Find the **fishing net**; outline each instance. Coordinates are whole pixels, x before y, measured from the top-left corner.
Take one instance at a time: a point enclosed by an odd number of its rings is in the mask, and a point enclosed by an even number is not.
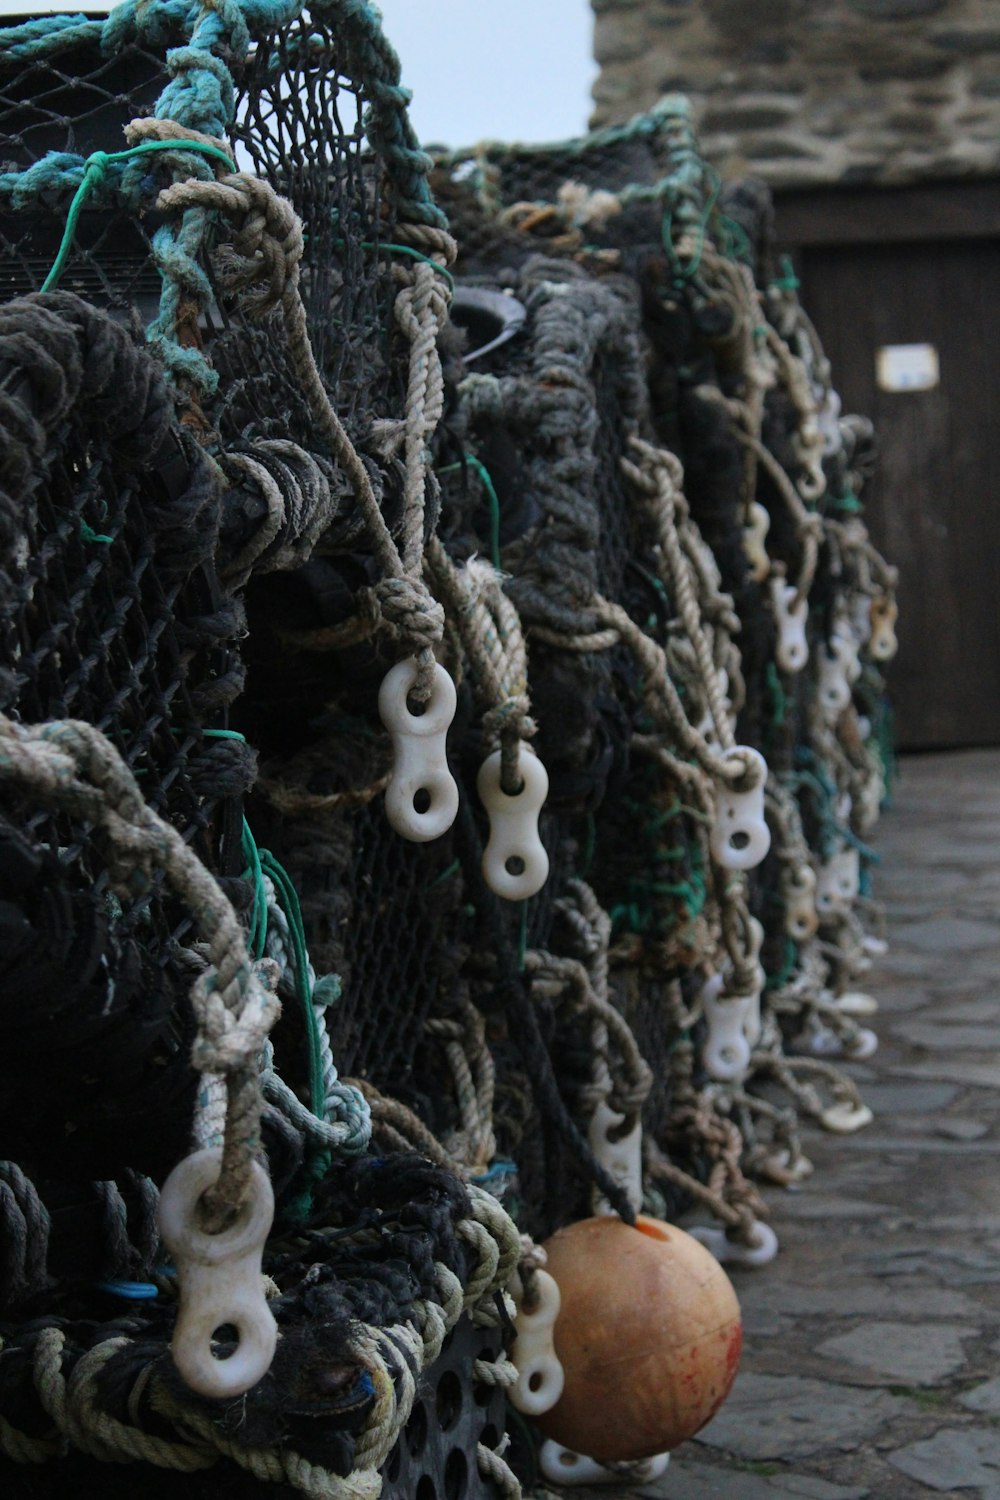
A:
[[[107,735],[142,784],[145,799],[221,875],[239,875],[241,798],[254,773],[248,747],[211,736],[244,681],[234,644],[243,619],[239,605],[218,583],[214,567],[222,512],[221,489],[203,453],[173,418],[173,406],[158,369],[126,331],[72,293],[57,292],[0,308],[0,346],[4,363],[3,668],[0,710],[24,725],[55,718],[86,720]],[[78,1172],[101,1179],[127,1169],[160,1170],[179,1154],[188,1133],[195,1082],[187,1058],[193,1032],[186,1010],[185,942],[191,923],[158,884],[123,906],[110,889],[106,863],[81,818],[37,813],[25,797],[4,809],[6,947],[3,1154],[53,1173]]]
[[[249,628],[242,597],[248,578],[307,564],[318,540],[355,545],[345,569],[377,572],[372,545],[404,572],[391,527],[405,531],[404,480],[423,485],[423,429],[437,420],[412,389],[412,345],[441,301],[435,287],[450,246],[422,179],[424,163],[406,123],[396,61],[365,10],[204,13],[123,7],[106,23],[55,18],[2,34],[5,425],[4,597],[4,918],[13,939],[6,997],[2,1189],[6,1311],[2,1377],[5,1450],[18,1463],[76,1457],[27,1482],[31,1494],[77,1470],[81,1454],[196,1472],[224,1460],[212,1488],[264,1481],[313,1494],[341,1475],[373,1493],[436,1483],[419,1468],[431,1415],[436,1419],[435,1461],[471,1495],[491,1476],[505,1480],[497,1399],[507,1381],[494,1292],[511,1278],[517,1239],[496,1202],[460,1184],[442,1150],[431,1166],[394,1137],[392,1162],[366,1154],[371,1110],[360,1092],[339,1082],[322,1017],[340,981],[320,982],[306,952],[296,893],[245,817],[257,756],[232,714],[246,675],[234,644]],[[156,1186],[186,1150],[194,1117],[196,1144],[223,1147],[217,1194],[249,1168],[258,1128],[277,1199],[277,1221],[264,1256],[281,1351],[248,1407],[194,1397],[169,1360],[178,1291],[156,1231]],[[379,877],[375,911],[396,906],[384,848],[351,872],[363,891]],[[341,958],[346,981],[366,984],[364,946]],[[371,1031],[347,1049],[353,1063],[372,1062]],[[286,1011],[262,1054],[256,1051],[274,1020],[276,988]],[[316,745],[308,725],[286,753]],[[417,1382],[433,1366],[430,1408]],[[418,408],[405,434],[404,397]]]
[[[124,3],[106,22],[47,17],[0,33],[3,420],[0,907],[16,963],[0,992],[4,1033],[0,1248],[10,1273],[0,1366],[0,1432],[8,1460],[45,1466],[19,1492],[65,1484],[95,1461],[135,1461],[237,1494],[259,1482],[312,1495],[517,1495],[504,1452],[502,1396],[522,1379],[508,1358],[513,1272],[538,1266],[536,1239],[593,1211],[714,1214],[720,1256],[754,1261],[773,1251],[754,1177],[785,1183],[805,1174],[798,1117],[847,1131],[865,1122],[856,1088],[828,1060],[868,1045],[846,997],[878,945],[867,839],[887,783],[881,671],[892,650],[894,574],[869,544],[860,512],[872,441],[859,419],[844,419],[789,268],[772,265],[769,198],[756,183],[723,188],[699,155],[682,100],[577,143],[454,153],[430,168],[408,125],[398,63],[366,6],[249,3],[220,10]],[[282,1332],[270,1369],[236,1400],[198,1393],[185,1372],[184,1271],[158,1244],[156,1192],[191,1140],[221,1155],[204,1207],[219,1235],[252,1199],[263,1154],[277,1205],[254,1295]],[[243,1338],[223,1322],[215,1331],[214,1368]],[[507,844],[510,808],[545,803]]]

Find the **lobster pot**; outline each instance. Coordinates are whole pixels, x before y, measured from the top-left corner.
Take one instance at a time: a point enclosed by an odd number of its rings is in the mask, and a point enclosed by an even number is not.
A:
[[[147,804],[174,827],[205,864],[223,876],[239,877],[242,796],[253,774],[253,757],[244,744],[214,735],[244,681],[234,642],[243,616],[214,570],[222,517],[222,490],[202,451],[174,418],[172,400],[152,359],[124,328],[72,293],[57,292],[0,306],[0,352],[5,386],[0,574],[0,712],[26,725],[57,719],[83,720],[107,737],[140,785]],[[84,1202],[94,1197],[88,1183],[130,1170],[160,1173],[186,1150],[196,1080],[188,1062],[191,919],[156,877],[130,902],[111,894],[105,846],[85,817],[47,811],[30,790],[5,788],[2,808],[4,911],[2,1155],[21,1163],[29,1175],[79,1177]]]
[[[592,608],[594,597],[616,602],[666,644],[673,608],[657,578],[652,529],[621,468],[629,437],[647,431],[650,417],[644,377],[639,300],[633,285],[621,275],[595,276],[566,258],[543,256],[524,234],[513,244],[501,235],[491,275],[481,254],[471,285],[525,309],[522,329],[482,357],[472,344],[466,356],[476,376],[462,387],[468,443],[489,471],[498,497],[500,561],[528,639],[533,711],[540,725],[535,745],[549,772],[548,839],[554,855],[548,884],[524,916],[526,948],[593,964],[594,944],[610,951],[610,997],[654,1075],[641,1117],[652,1138],[662,1140],[671,1098],[670,1071],[664,1064],[678,1035],[669,998],[700,947],[704,896],[702,852],[696,830],[684,816],[671,778],[631,747],[644,718],[640,669],[625,645],[585,639],[602,633]],[[543,1113],[539,1128],[519,1128],[508,1147],[520,1166],[523,1201],[535,1233],[588,1211],[591,1189],[572,1172],[572,1156]],[[595,1055],[592,1022],[542,977],[536,1002],[560,1091],[576,1119],[585,1123],[593,1105]],[[455,475],[446,490],[443,524],[450,548],[460,555],[489,547],[488,513],[474,477]],[[593,897],[611,919],[604,936],[582,934]],[[512,1104],[525,1096],[514,1074],[507,1086]],[[471,492],[480,501],[474,510],[463,497]],[[460,290],[455,317],[465,313]]]
[[[385,108],[368,115],[378,80],[355,23],[334,4],[304,19],[292,16],[281,29],[252,29],[246,51],[231,54],[234,93],[228,118],[199,121],[182,109],[183,124],[230,151],[234,168],[253,174],[288,200],[303,223],[302,288],[313,349],[324,380],[338,393],[341,414],[353,434],[399,407],[399,364],[391,358],[393,285],[389,255],[405,187],[381,150],[392,133]],[[157,194],[175,181],[225,172],[224,162],[203,153],[166,151],[135,155],[110,164],[85,196],[58,285],[123,318],[134,312],[181,354],[174,359],[197,426],[227,442],[278,435],[308,443],[310,424],[279,313],[255,320],[226,289],[225,265],[234,230],[214,211],[194,236],[182,232],[180,281],[170,277],[179,260],[178,217],[156,209]],[[53,31],[42,41],[0,43],[0,127],[6,171],[0,191],[0,288],[8,298],[40,289],[56,261],[83,166],[56,168],[52,163],[127,152],[127,144],[170,138],[142,131],[142,122],[172,110],[167,52],[187,40],[177,17],[144,26],[97,22]],[[139,135],[125,132],[136,121]]]

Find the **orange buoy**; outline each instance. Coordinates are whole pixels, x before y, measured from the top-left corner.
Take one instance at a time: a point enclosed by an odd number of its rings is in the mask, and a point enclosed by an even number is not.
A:
[[[593,1217],[563,1228],[545,1243],[547,1270],[559,1286],[561,1305],[554,1329],[554,1348],[566,1374],[563,1393],[552,1409],[536,1420],[544,1435],[601,1463],[641,1459],[670,1450],[699,1430],[721,1406],[734,1380],[742,1348],[741,1314],[734,1290],[722,1267],[698,1241],[672,1225],[640,1215],[634,1229],[615,1217]]]

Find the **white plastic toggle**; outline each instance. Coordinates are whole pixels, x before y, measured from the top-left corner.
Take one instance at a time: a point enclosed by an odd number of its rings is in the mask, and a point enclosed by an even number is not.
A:
[[[722,868],[734,871],[745,871],[757,867],[767,855],[771,840],[764,813],[764,793],[767,774],[767,765],[762,755],[751,747],[735,746],[722,753],[722,759],[742,761],[748,768],[749,785],[745,791],[738,791],[723,782],[718,785],[716,819],[710,834],[709,843],[712,857]]]
[[[765,1157],[759,1169],[762,1175],[784,1186],[805,1181],[813,1174],[814,1166],[810,1160],[800,1153],[794,1157],[788,1148],[782,1148],[772,1152]]]
[[[431,693],[422,713],[412,714],[406,701],[419,673],[416,661],[410,657],[396,664],[387,674],[380,687],[378,704],[381,720],[392,737],[393,762],[385,794],[386,817],[395,832],[413,842],[426,842],[442,836],[452,825],[458,810],[459,792],[447,765],[446,735],[454,717],[456,702],[455,686],[447,672],[437,663],[434,667]]]
[[[625,1117],[614,1110],[602,1099],[595,1107],[588,1126],[588,1142],[595,1158],[621,1187],[634,1207],[638,1210],[642,1202],[642,1127],[640,1121],[626,1134],[617,1139],[612,1138],[612,1133],[623,1124]],[[595,1194],[594,1211],[596,1215],[610,1216],[616,1213],[604,1197]]]
[[[816,907],[821,919],[846,914],[859,893],[860,883],[860,852],[852,846],[842,848],[820,866],[817,884]]]
[[[809,649],[806,636],[808,613],[808,602],[806,598],[796,599],[798,591],[794,586],[786,583],[782,577],[776,576],[771,579],[772,602],[778,633],[778,639],[775,653],[778,666],[787,673],[797,673],[803,669],[809,659]]]
[[[518,769],[522,784],[518,792],[507,796],[501,785],[501,751],[494,751],[481,766],[477,780],[478,794],[489,816],[490,832],[482,863],[483,876],[490,889],[501,898],[513,901],[527,900],[542,888],[549,874],[549,859],[538,833],[538,818],[548,792],[548,776],[543,764],[528,746],[520,745]]]
[[[861,673],[859,645],[856,639],[844,629],[834,629],[827,648],[820,650],[818,691],[823,710],[830,719],[835,719],[851,702],[851,687]]]
[[[748,1023],[752,1025],[755,995],[723,998],[724,978],[720,973],[711,977],[701,989],[700,997],[708,1031],[702,1052],[703,1065],[713,1079],[724,1083],[743,1078],[749,1065],[751,1053],[751,1044],[747,1036]]]
[[[820,1114],[820,1122],[824,1129],[832,1133],[841,1134],[852,1134],[870,1124],[874,1118],[872,1110],[867,1106],[862,1104],[857,1106],[846,1102],[842,1102],[830,1106]]]
[[[819,1057],[863,1061],[874,1055],[878,1047],[878,1039],[875,1033],[867,1028],[858,1028],[853,1036],[843,1037],[829,1027],[815,1020],[810,1027],[795,1043],[795,1051]]]
[[[804,942],[814,935],[818,926],[816,903],[817,878],[812,866],[802,863],[787,870],[783,882],[783,894],[785,902],[785,929],[788,935],[798,942]]]
[[[867,1017],[875,1015],[879,1009],[878,1001],[872,996],[864,992],[858,991],[848,991],[833,999],[833,1003],[836,1009],[842,1014],[854,1017]]]
[[[749,1001],[743,1020],[743,1032],[752,1050],[759,1042],[762,1032],[761,997],[766,981],[766,975],[759,961],[764,938],[764,930],[762,924],[752,916],[749,920],[750,936],[748,958],[756,967],[756,991],[745,998]]]
[[[758,502],[753,502],[750,507],[750,519],[743,529],[743,549],[749,564],[750,577],[759,584],[767,578],[770,567],[770,559],[766,550],[765,542],[770,526],[770,516],[765,507]]]
[[[539,1450],[539,1464],[543,1475],[550,1483],[569,1487],[584,1485],[622,1484],[625,1477],[620,1467],[608,1467],[585,1455],[577,1453],[552,1439],[546,1439]],[[628,1484],[646,1484],[660,1477],[668,1468],[670,1453],[663,1453],[628,1465]]]
[[[525,1308],[523,1287],[519,1276],[514,1279],[512,1289],[517,1310],[515,1322],[516,1336],[509,1355],[519,1372],[518,1382],[509,1391],[509,1399],[518,1410],[527,1416],[539,1416],[550,1410],[562,1395],[565,1379],[564,1370],[555,1352],[553,1334],[561,1303],[559,1288],[553,1277],[543,1270],[537,1270],[533,1282],[537,1297],[536,1305],[529,1311]]]
[[[824,456],[829,457],[839,452],[844,444],[839,425],[839,418],[841,411],[841,398],[836,391],[830,389],[824,391],[817,405],[817,425],[824,441]]]
[[[757,1219],[753,1229],[753,1243],[749,1246],[730,1240],[724,1230],[709,1226],[696,1226],[688,1228],[687,1232],[701,1243],[722,1264],[732,1264],[755,1267],[767,1264],[775,1257],[779,1248],[777,1235],[770,1225]]]
[[[895,656],[898,649],[898,642],[895,630],[895,626],[898,615],[898,607],[894,599],[890,597],[872,599],[870,610],[871,633],[868,643],[868,652],[873,659],[879,662],[887,662]]]
[[[854,1060],[866,1060],[875,1054],[878,1049],[879,1043],[877,1034],[869,1028],[859,1027],[856,1036],[845,1044],[844,1055],[848,1058]]]
[[[262,1253],[273,1218],[273,1195],[269,1177],[259,1164],[253,1163],[248,1191],[235,1222],[213,1235],[198,1227],[197,1206],[205,1190],[218,1180],[222,1158],[221,1150],[207,1149],[189,1155],[168,1175],[159,1200],[160,1235],[176,1266],[179,1290],[179,1312],[171,1344],[172,1360],[185,1383],[200,1396],[233,1400],[255,1386],[269,1370],[276,1346],[277,1326],[265,1298],[261,1268]],[[238,1334],[238,1345],[231,1355],[221,1360],[213,1355],[212,1340],[217,1329],[231,1324]]]

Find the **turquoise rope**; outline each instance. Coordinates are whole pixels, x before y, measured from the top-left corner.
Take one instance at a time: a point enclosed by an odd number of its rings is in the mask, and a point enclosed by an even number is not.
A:
[[[98,41],[109,58],[135,43],[162,52],[170,80],[153,107],[154,116],[220,140],[227,139],[235,115],[236,91],[230,66],[243,64],[254,40],[281,29],[303,14],[302,0],[123,0],[104,21],[93,21],[82,15],[43,17],[0,30],[0,53],[22,62],[57,54],[77,44]],[[342,42],[367,104],[363,124],[369,146],[383,158],[399,220],[446,228],[446,217],[433,201],[427,179],[432,160],[421,149],[407,114],[411,93],[400,84],[400,61],[383,34],[379,11],[365,0],[314,0],[309,13],[315,23],[326,22]],[[199,261],[210,216],[202,207],[183,212],[179,225],[165,224],[153,235],[152,250],[163,281],[159,315],[147,330],[147,338],[163,360],[169,378],[186,382],[204,397],[215,392],[219,377],[199,350],[181,345],[177,325],[185,301],[207,306],[210,285]],[[19,209],[36,201],[41,191],[59,184],[84,187],[84,201],[102,177],[100,162],[56,151],[24,171],[0,174],[0,194]],[[187,141],[144,144],[181,152],[204,150],[207,143]],[[65,254],[46,281],[46,290],[56,284],[65,262]],[[132,186],[125,171],[125,195],[138,203],[139,185]]]
[[[94,152],[83,162],[83,175],[69,208],[63,237],[54,262],[41,288],[42,292],[50,291],[58,284],[71,251],[79,218],[87,199],[106,182],[111,167],[134,159],[143,154],[167,151],[192,151],[216,158],[224,163],[230,172],[234,168],[231,158],[221,149],[204,142],[157,141],[149,141],[116,153]]]

